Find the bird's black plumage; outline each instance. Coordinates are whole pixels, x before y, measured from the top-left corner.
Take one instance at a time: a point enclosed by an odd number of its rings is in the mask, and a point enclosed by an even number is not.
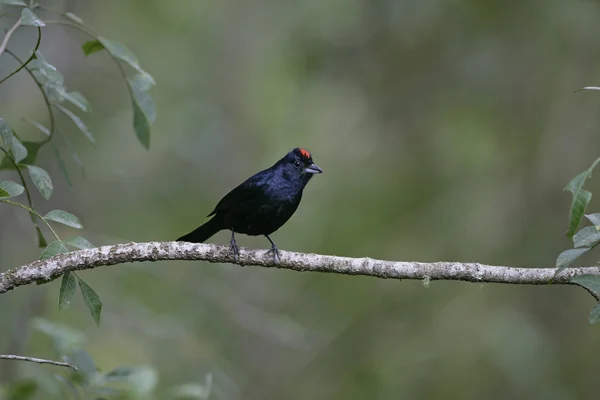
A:
[[[239,252],[235,239],[234,234],[241,233],[253,236],[265,235],[272,245],[271,251],[277,263],[278,255],[277,247],[269,236],[287,222],[296,210],[301,200],[303,190],[314,174],[322,173],[321,169],[315,165],[309,152],[301,148],[295,148],[271,167],[255,174],[224,196],[208,216],[213,216],[210,220],[192,232],[178,239],[180,241],[200,243],[205,241],[218,232],[225,229],[232,230],[230,245],[235,258]]]

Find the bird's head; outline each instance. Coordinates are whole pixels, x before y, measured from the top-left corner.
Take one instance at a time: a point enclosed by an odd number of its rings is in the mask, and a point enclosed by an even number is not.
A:
[[[282,161],[288,165],[288,169],[291,166],[295,170],[299,172],[308,178],[315,174],[319,174],[323,172],[320,167],[313,163],[312,157],[309,151],[303,148],[295,148],[286,155]]]

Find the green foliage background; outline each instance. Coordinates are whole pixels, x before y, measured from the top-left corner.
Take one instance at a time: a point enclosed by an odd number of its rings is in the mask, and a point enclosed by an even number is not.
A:
[[[56,25],[45,28],[40,51],[64,74],[67,85],[84,93],[94,110],[83,118],[96,138],[96,149],[60,115],[85,165],[85,180],[69,160],[73,188],[62,179],[51,150],[42,151],[37,162],[52,174],[56,190],[48,203],[36,193],[35,204],[42,214],[53,209],[70,210],[82,220],[85,237],[96,245],[133,241],[171,240],[198,226],[222,195],[252,173],[268,166],[296,145],[308,148],[325,172],[310,183],[299,211],[273,238],[283,250],[418,261],[452,260],[516,266],[552,267],[559,252],[572,245],[565,236],[571,197],[561,188],[599,156],[600,126],[598,93],[572,91],[600,82],[600,4],[590,1],[481,1],[403,0],[209,1],[105,0],[58,3],[79,15],[99,33],[128,45],[158,84],[151,90],[159,108],[148,151],[140,145],[131,128],[132,112],[127,89],[113,63],[100,53],[84,57],[80,47],[87,37]],[[212,373],[212,399],[259,399],[534,398],[557,399],[592,398],[597,391],[599,328],[585,320],[593,299],[582,290],[566,287],[526,287],[437,282],[429,284],[299,273],[203,263],[168,263],[111,266],[80,274],[103,298],[102,321],[98,329],[81,300],[59,312],[57,305],[59,283],[21,288],[3,295],[0,304],[0,352],[53,357],[49,340],[31,325],[35,316],[81,329],[88,339],[85,347],[100,368],[110,370],[121,365],[150,365],[158,372],[158,394],[177,384],[202,381]],[[36,233],[23,209],[0,206],[0,270],[37,259]],[[0,110],[25,140],[38,134],[19,117],[47,120],[41,96],[28,76],[22,72],[0,86]],[[8,361],[1,363],[0,380],[51,373],[54,368]],[[8,46],[25,59],[35,41],[35,29],[21,29]],[[239,245],[267,248],[266,239],[242,237]],[[592,250],[575,265],[594,265],[599,255]],[[0,77],[15,68],[5,55],[0,61]],[[226,244],[227,232],[211,239]],[[0,170],[0,178],[14,179],[10,172]],[[599,193],[593,177],[588,190]],[[58,227],[65,236],[73,232],[67,227]],[[599,210],[596,198],[590,208]]]

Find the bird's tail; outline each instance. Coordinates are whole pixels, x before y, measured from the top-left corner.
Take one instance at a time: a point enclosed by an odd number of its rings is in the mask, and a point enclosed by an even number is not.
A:
[[[220,219],[215,216],[210,220],[193,231],[177,239],[177,241],[182,241],[196,243],[201,243],[207,240],[218,232],[223,229]]]

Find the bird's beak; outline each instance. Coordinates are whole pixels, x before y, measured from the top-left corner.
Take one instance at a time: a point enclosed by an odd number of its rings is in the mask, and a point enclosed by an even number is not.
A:
[[[313,162],[312,164],[308,166],[305,170],[306,173],[313,174],[318,174],[323,173],[322,169],[315,164]]]

